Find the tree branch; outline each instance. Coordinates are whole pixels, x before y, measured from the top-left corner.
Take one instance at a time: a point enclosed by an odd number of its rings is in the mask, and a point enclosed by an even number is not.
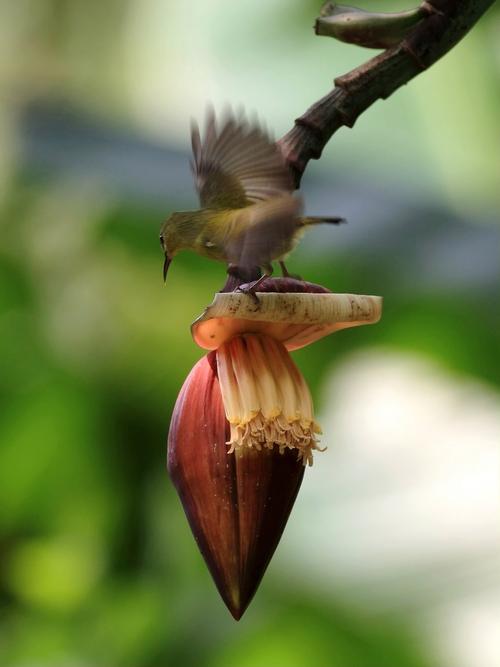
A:
[[[361,113],[379,99],[386,99],[396,90],[433,64],[462,39],[495,0],[432,0],[426,4],[432,10],[400,44],[376,56],[352,71],[335,79],[334,89],[308,109],[295,123],[294,127],[277,142],[293,174],[296,186],[299,187],[302,175],[310,159],[319,159],[324,147],[334,133],[342,126],[352,127]]]

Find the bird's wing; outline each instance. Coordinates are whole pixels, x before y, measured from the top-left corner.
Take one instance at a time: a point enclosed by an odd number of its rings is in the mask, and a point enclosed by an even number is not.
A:
[[[290,193],[294,190],[290,172],[277,146],[258,125],[248,123],[243,117],[237,118],[228,112],[218,128],[213,111],[208,111],[205,135],[202,142],[198,126],[192,123],[191,135],[193,152],[192,166],[196,185],[202,207],[219,209],[226,208],[241,208],[249,204]]]
[[[279,258],[291,250],[293,244],[292,240],[299,226],[298,217],[301,213],[302,205],[301,199],[290,195],[279,197],[244,208],[238,212],[229,232],[225,248],[228,261],[241,267],[261,267]]]

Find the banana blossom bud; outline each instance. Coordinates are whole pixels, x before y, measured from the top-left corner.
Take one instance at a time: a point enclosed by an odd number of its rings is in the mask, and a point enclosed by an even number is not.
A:
[[[259,305],[243,293],[218,293],[213,302],[192,325],[194,341],[210,352],[197,363],[184,383],[174,409],[168,439],[168,471],[179,495],[197,543],[221,595],[235,619],[239,619],[248,605],[278,544],[301,484],[306,464],[312,465],[314,451],[320,450],[318,438],[321,431],[314,417],[311,395],[303,377],[288,352],[306,345],[335,330],[378,321],[381,313],[380,297],[333,294],[318,286],[289,279],[268,279],[265,289],[288,289],[286,293],[274,291],[258,293]]]

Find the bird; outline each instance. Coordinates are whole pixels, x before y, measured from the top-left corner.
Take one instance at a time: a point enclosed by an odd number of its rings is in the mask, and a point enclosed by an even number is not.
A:
[[[165,256],[163,270],[164,282],[173,257],[181,250],[191,250],[207,258],[226,263],[230,274],[242,277],[260,268],[260,278],[248,285],[246,291],[253,294],[262,281],[273,273],[272,262],[278,261],[284,276],[290,276],[284,262],[297,243],[307,227],[321,223],[337,224],[345,221],[340,217],[302,217],[302,197],[293,194],[295,189],[290,171],[278,147],[257,122],[249,122],[243,114],[236,116],[229,110],[218,124],[213,109],[207,112],[206,128],[202,141],[198,124],[192,120],[191,133],[193,156],[191,164],[201,209],[175,212],[161,225],[160,242]]]

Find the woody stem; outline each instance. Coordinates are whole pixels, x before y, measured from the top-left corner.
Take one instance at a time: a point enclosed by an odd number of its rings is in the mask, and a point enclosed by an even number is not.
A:
[[[389,97],[393,92],[432,65],[462,39],[495,0],[431,0],[428,4],[429,13],[400,44],[378,55],[346,74],[335,79],[333,90],[309,108],[300,118],[296,119],[294,127],[277,142],[292,172],[296,187],[299,187],[302,175],[310,159],[319,159],[324,147],[334,133],[342,126],[352,127],[359,115],[377,100]]]

